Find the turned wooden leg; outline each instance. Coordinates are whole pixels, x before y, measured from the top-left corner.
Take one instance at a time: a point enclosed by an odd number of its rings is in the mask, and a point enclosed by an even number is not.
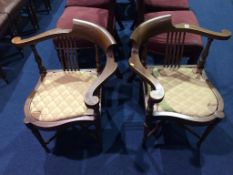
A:
[[[5,84],[9,84],[9,82],[6,78],[3,72],[1,65],[0,66],[0,78],[1,78],[7,83]]]

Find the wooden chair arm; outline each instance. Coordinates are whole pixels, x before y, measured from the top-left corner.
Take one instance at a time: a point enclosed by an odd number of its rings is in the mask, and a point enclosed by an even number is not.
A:
[[[117,64],[114,59],[113,55],[111,54],[112,55],[107,55],[106,64],[104,69],[98,78],[92,85],[88,90],[85,95],[85,103],[88,107],[93,108],[97,108],[99,103],[99,99],[95,94],[95,93],[108,78],[117,70]]]
[[[221,40],[226,40],[230,38],[231,36],[231,31],[230,31],[226,29],[222,29],[221,32],[215,32],[208,29],[207,29],[197,26],[189,24],[187,24],[181,23],[183,24],[179,24],[175,25],[175,28],[180,29],[182,32],[182,29],[187,32],[191,32],[193,33],[200,34],[209,38]]]
[[[34,45],[39,42],[45,40],[52,38],[53,38],[58,35],[61,36],[61,34],[67,34],[71,32],[71,29],[65,29],[55,28],[50,30],[39,34],[25,39],[23,39],[20,37],[15,37],[11,40],[12,44],[16,45],[17,46],[22,47],[30,45]]]
[[[158,103],[162,101],[164,97],[165,94],[163,86],[159,83],[159,82],[151,73],[151,72],[146,69],[142,64],[139,57],[138,53],[134,53],[134,51],[133,50],[131,56],[129,59],[129,65],[133,71],[137,73],[142,79],[151,85],[152,89],[149,95],[149,101],[153,103]]]

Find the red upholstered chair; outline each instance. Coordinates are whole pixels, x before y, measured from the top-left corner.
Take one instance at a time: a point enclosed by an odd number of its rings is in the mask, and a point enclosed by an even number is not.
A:
[[[86,7],[76,6],[69,6],[64,9],[63,13],[57,22],[57,25],[55,25],[59,28],[66,29],[71,29],[72,27],[72,19],[79,19],[88,21],[99,25],[107,29],[108,28],[109,20],[109,14],[108,10],[99,8]]]
[[[115,17],[119,25],[122,30],[124,29],[124,27],[119,18],[115,12],[116,11],[115,8],[115,0],[100,0],[102,1],[98,0],[66,0],[66,5],[65,5],[66,7],[73,6],[79,6],[88,7],[101,8],[109,10],[110,14]]]
[[[189,10],[189,5],[188,0],[135,0],[136,3],[137,19],[136,18],[132,27],[133,28],[136,24],[136,26],[143,22],[143,17],[144,13],[153,12],[164,11],[168,11],[185,10]]]
[[[145,8],[149,9],[148,10],[152,9],[154,11],[171,10],[187,10],[189,9],[189,5],[188,0],[144,0],[144,4]]]
[[[92,7],[80,6],[69,6],[67,5],[58,21],[56,26],[57,28],[66,29],[71,29],[72,27],[72,19],[78,19],[88,21],[96,24],[101,26],[106,29],[111,33],[113,34],[114,28],[115,27],[114,20],[114,15],[110,9],[112,8],[110,6],[109,9],[108,9]],[[98,49],[94,44],[87,41],[81,40],[77,38],[73,38],[73,40],[75,40],[77,48],[77,50],[89,48],[94,48],[95,50],[96,59],[100,59],[98,58],[99,56]],[[58,50],[66,47],[66,42],[65,38],[61,39],[56,39],[54,40],[55,46]],[[111,4],[115,2],[111,0]],[[72,4],[69,0],[67,3],[69,2]],[[87,3],[90,1],[86,1]],[[74,2],[73,5],[75,5]],[[64,55],[63,55],[63,56],[67,57]]]
[[[176,0],[178,1],[170,0],[137,0],[138,6],[138,10],[137,8],[138,14],[138,24],[139,24],[146,21],[156,17],[170,14],[172,19],[172,24],[175,25],[181,23],[191,24],[199,27],[199,23],[194,13],[190,10],[189,9],[188,0]],[[202,49],[202,41],[200,36],[192,34],[187,34],[189,35],[185,37],[184,43],[185,51],[184,56],[190,58],[187,63],[191,64],[196,62],[199,56]],[[149,39],[145,52],[147,51],[151,52],[155,54],[164,55],[165,53],[167,40],[166,42],[166,36],[162,35],[159,35]],[[146,53],[141,53],[144,54]]]
[[[111,3],[111,0],[100,0],[102,1],[98,0],[66,0],[66,7],[69,6],[83,6],[90,7],[103,8],[107,8],[105,9],[109,8],[109,4]]]
[[[112,22],[109,16],[109,11],[105,9],[89,7],[73,6],[69,6],[64,9],[63,13],[57,22],[56,28],[67,29],[71,29],[73,24],[72,25],[72,20],[74,19],[78,19],[83,20],[94,23],[106,29],[111,32],[113,29],[111,22]],[[86,40],[82,40],[78,38],[73,38],[72,40],[76,42],[75,44],[77,48],[77,51],[81,49],[92,48],[94,48],[96,53],[96,59],[99,59],[98,48],[92,43]],[[60,38],[58,39],[54,39],[54,43],[57,50],[58,51],[60,52],[62,48],[64,49],[67,47],[66,42],[67,42],[66,38]],[[66,53],[62,54],[62,57],[67,57]],[[61,54],[59,54],[59,57],[61,57]]]
[[[170,14],[172,19],[172,24],[174,25],[182,23],[191,24],[199,27],[199,23],[195,15],[192,11],[186,10],[184,11],[168,11],[156,12],[148,13],[144,15],[144,20],[146,21],[151,19],[157,17],[165,15]],[[185,51],[183,54],[184,56],[189,58],[189,63],[195,63],[199,56],[202,49],[202,40],[200,35],[196,35],[191,33],[187,33],[187,34],[184,41]],[[166,34],[162,34],[151,38],[148,42],[148,51],[152,52],[155,54],[164,55],[165,53],[166,48],[167,38]],[[177,36],[173,36],[174,40]]]

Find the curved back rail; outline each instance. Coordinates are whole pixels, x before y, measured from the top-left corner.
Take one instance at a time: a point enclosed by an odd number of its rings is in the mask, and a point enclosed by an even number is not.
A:
[[[171,15],[165,15],[163,16],[157,17],[144,22],[135,29],[130,38],[132,41],[134,50],[139,49],[147,42],[150,37],[161,34],[166,34],[166,41],[165,60],[164,65],[174,67],[179,66],[181,59],[183,55],[185,38],[188,33],[200,35],[208,38],[208,41],[200,57],[199,62],[198,68],[202,70],[206,59],[208,55],[208,51],[210,47],[211,43],[214,39],[223,40],[228,40],[231,36],[231,32],[227,30],[223,30],[220,32],[215,32],[196,26],[188,24],[181,24],[173,25],[172,22]]]

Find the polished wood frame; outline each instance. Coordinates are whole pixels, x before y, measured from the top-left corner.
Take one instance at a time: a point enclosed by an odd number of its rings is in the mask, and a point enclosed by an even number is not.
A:
[[[52,139],[50,139],[48,143],[44,141],[38,129],[42,129],[46,130],[57,129],[68,127],[71,125],[87,123],[91,124],[96,126],[97,134],[98,137],[101,141],[101,117],[100,119],[101,111],[101,87],[106,80],[112,75],[114,74],[117,68],[117,64],[114,57],[113,48],[116,43],[114,39],[110,33],[104,28],[93,23],[77,19],[73,19],[73,29],[62,29],[56,28],[29,38],[25,39],[21,39],[20,37],[16,37],[12,39],[12,43],[18,47],[32,46],[31,47],[34,54],[35,60],[38,66],[40,74],[40,78],[36,87],[26,101],[24,109],[25,113],[25,117],[24,122],[32,132],[37,138],[46,151],[49,152],[47,145]],[[35,45],[40,42],[49,39],[53,39],[58,37],[77,38],[84,39],[90,41],[94,43],[98,46],[102,48],[105,53],[106,57],[106,63],[104,69],[99,72],[98,78],[87,91],[85,97],[85,102],[86,106],[94,111],[95,116],[81,116],[75,118],[67,119],[51,122],[38,121],[31,115],[30,110],[30,105],[32,98],[32,96],[36,89],[40,84],[48,71],[46,69],[43,65],[42,60],[39,55],[36,49]]]

